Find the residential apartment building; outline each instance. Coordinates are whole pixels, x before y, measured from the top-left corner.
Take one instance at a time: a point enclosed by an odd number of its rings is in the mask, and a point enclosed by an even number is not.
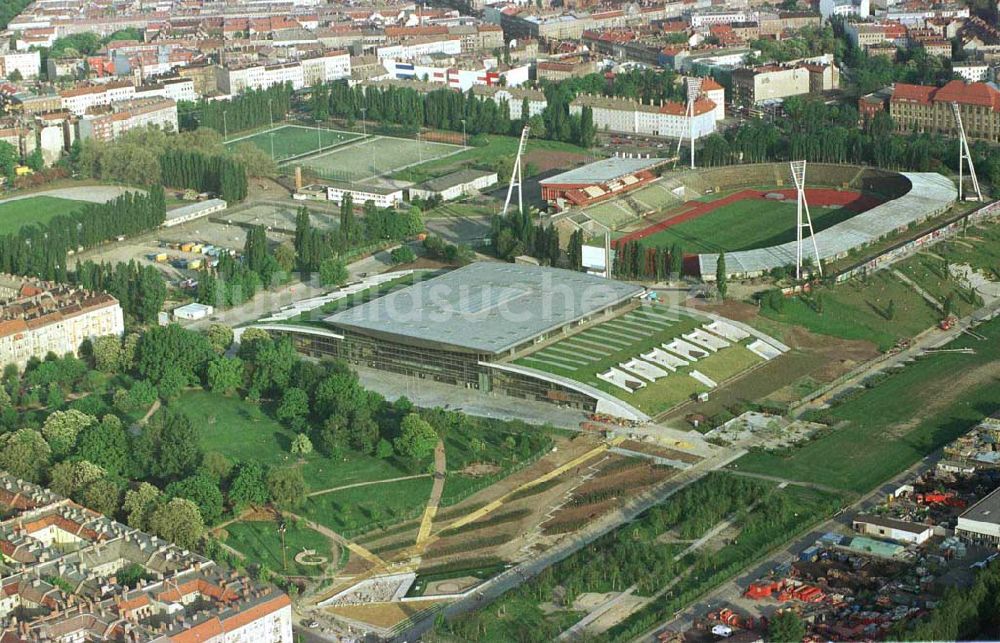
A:
[[[92,108],[111,105],[112,103],[131,100],[135,95],[135,87],[132,82],[122,81],[116,81],[98,85],[87,85],[64,90],[59,93],[62,100],[62,107],[77,115],[82,115]]]
[[[701,98],[694,103],[694,118],[686,116],[686,104],[667,101],[645,103],[627,99],[590,95],[580,95],[570,103],[570,113],[579,116],[586,105],[592,109],[594,125],[597,129],[623,133],[676,138],[692,136],[699,138],[716,132],[716,104],[707,98]]]
[[[453,36],[449,36],[421,38],[402,43],[376,47],[376,56],[380,61],[391,60],[411,61],[425,56],[440,55],[449,55],[456,56],[462,54],[462,40],[460,36]]]
[[[766,101],[810,93],[810,72],[804,67],[794,66],[767,65],[754,68],[741,68],[733,70],[731,77],[732,81],[732,103],[744,106],[751,106]]]
[[[164,98],[176,101],[196,101],[198,98],[193,79],[181,77],[161,79],[154,84],[144,85],[136,88],[135,99],[148,98]]]
[[[889,101],[889,111],[900,132],[928,132],[954,135],[957,130],[952,103],[959,106],[966,135],[970,138],[996,143],[1000,142],[1000,91],[987,83],[968,83],[955,79],[942,87],[915,85],[896,83]]]
[[[147,98],[114,104],[95,113],[89,113],[80,118],[77,124],[79,139],[86,140],[91,138],[101,141],[111,141],[131,130],[149,127],[157,127],[164,130],[178,132],[178,120],[177,105],[174,100],[163,98]]]
[[[345,50],[337,50],[335,51],[325,52],[315,57],[305,58],[300,61],[303,72],[303,81],[306,86],[310,86],[351,77],[351,65],[350,54]]]
[[[867,51],[873,47],[889,44],[899,47],[907,46],[909,36],[907,28],[898,22],[848,22],[844,23],[845,34],[853,45]]]
[[[0,547],[4,553],[4,574],[0,584],[0,640],[13,642],[42,641],[77,643],[97,641],[293,643],[291,599],[276,587],[262,584],[190,551],[117,522],[43,488],[0,472],[0,501],[5,509],[0,528]],[[139,568],[143,580],[125,582],[122,570]]]
[[[984,62],[973,61],[971,62],[957,62],[952,64],[952,69],[954,73],[958,75],[967,82],[984,82],[989,80],[990,72],[990,65]]]
[[[539,90],[481,85],[475,85],[472,89],[473,93],[481,98],[492,100],[499,105],[507,103],[511,119],[523,119],[523,108],[527,103],[528,117],[541,115],[547,106],[547,101],[544,93]]]
[[[29,52],[11,52],[0,54],[0,78],[9,78],[15,73],[21,76],[22,79],[35,79],[39,77],[41,69],[40,54],[37,50]]]
[[[305,82],[302,63],[297,62],[270,65],[254,64],[238,67],[217,67],[217,83],[219,91],[227,95],[237,95],[249,89],[260,90],[281,84],[290,83],[294,89],[301,89],[305,86]]]
[[[108,294],[91,292],[68,286],[8,275],[0,275],[0,364],[15,364],[23,368],[31,357],[42,359],[50,352],[60,355],[77,352],[84,340],[104,335],[121,335],[124,331],[123,313],[118,301]]]

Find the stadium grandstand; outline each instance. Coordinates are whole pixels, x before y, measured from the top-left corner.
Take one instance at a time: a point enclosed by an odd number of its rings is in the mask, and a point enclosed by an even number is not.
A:
[[[957,199],[957,188],[951,180],[937,173],[899,173],[900,177],[908,183],[909,189],[899,196],[817,233],[815,239],[820,260],[825,262],[846,257],[852,249],[867,246],[896,231],[904,231],[912,224],[918,224],[947,210]],[[789,242],[777,246],[725,253],[728,276],[745,277],[758,276],[776,268],[795,264],[796,242]],[[713,280],[718,258],[717,254],[699,254],[698,262],[702,278]]]
[[[613,199],[627,193],[636,191],[656,179],[654,169],[670,161],[661,158],[619,157],[611,157],[596,161],[539,181],[543,199],[559,211],[571,207],[582,207]]]

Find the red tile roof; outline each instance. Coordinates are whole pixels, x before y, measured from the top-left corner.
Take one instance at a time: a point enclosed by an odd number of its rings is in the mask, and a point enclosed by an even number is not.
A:
[[[967,105],[975,105],[989,107],[995,112],[1000,112],[1000,92],[983,83],[969,83],[959,80],[954,80],[939,88],[932,86],[915,85],[900,83],[896,84],[893,92],[892,101],[898,101],[915,102],[927,105],[937,102],[954,102]]]

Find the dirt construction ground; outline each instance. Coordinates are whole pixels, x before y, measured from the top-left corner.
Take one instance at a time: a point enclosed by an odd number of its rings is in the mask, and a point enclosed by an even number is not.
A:
[[[748,372],[712,394],[707,402],[699,403],[692,402],[676,407],[664,417],[664,421],[671,426],[687,428],[684,418],[692,413],[711,417],[742,401],[751,400],[767,400],[782,404],[796,401],[821,385],[832,381],[879,354],[876,346],[870,342],[837,338],[813,333],[800,327],[790,326],[767,320],[767,324],[780,331],[780,339],[792,349],[789,353]],[[687,305],[755,325],[756,307],[741,302],[729,301],[719,304],[709,304],[702,300],[688,300]]]

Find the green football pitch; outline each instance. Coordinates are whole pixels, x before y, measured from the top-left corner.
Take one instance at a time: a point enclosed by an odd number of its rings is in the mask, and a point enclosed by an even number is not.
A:
[[[390,174],[405,168],[459,153],[466,149],[461,146],[437,142],[380,136],[370,136],[365,140],[345,148],[339,148],[301,160],[302,165],[323,178],[342,181],[357,181]]]
[[[335,147],[354,140],[361,139],[363,135],[355,133],[296,125],[283,125],[273,129],[233,139],[226,142],[227,147],[232,148],[245,143],[253,144],[265,152],[279,162]]]
[[[639,241],[647,246],[670,247],[676,242],[688,253],[715,253],[723,251],[729,252],[776,246],[796,239],[796,206],[794,202],[781,203],[772,200],[746,199],[722,206],[703,215],[683,222],[643,238]],[[843,207],[809,207],[814,231],[818,232],[852,217],[858,213]]]
[[[30,224],[45,223],[57,215],[70,214],[84,206],[85,202],[48,196],[36,196],[9,201],[0,202],[0,234],[6,234],[15,232],[23,226]]]

